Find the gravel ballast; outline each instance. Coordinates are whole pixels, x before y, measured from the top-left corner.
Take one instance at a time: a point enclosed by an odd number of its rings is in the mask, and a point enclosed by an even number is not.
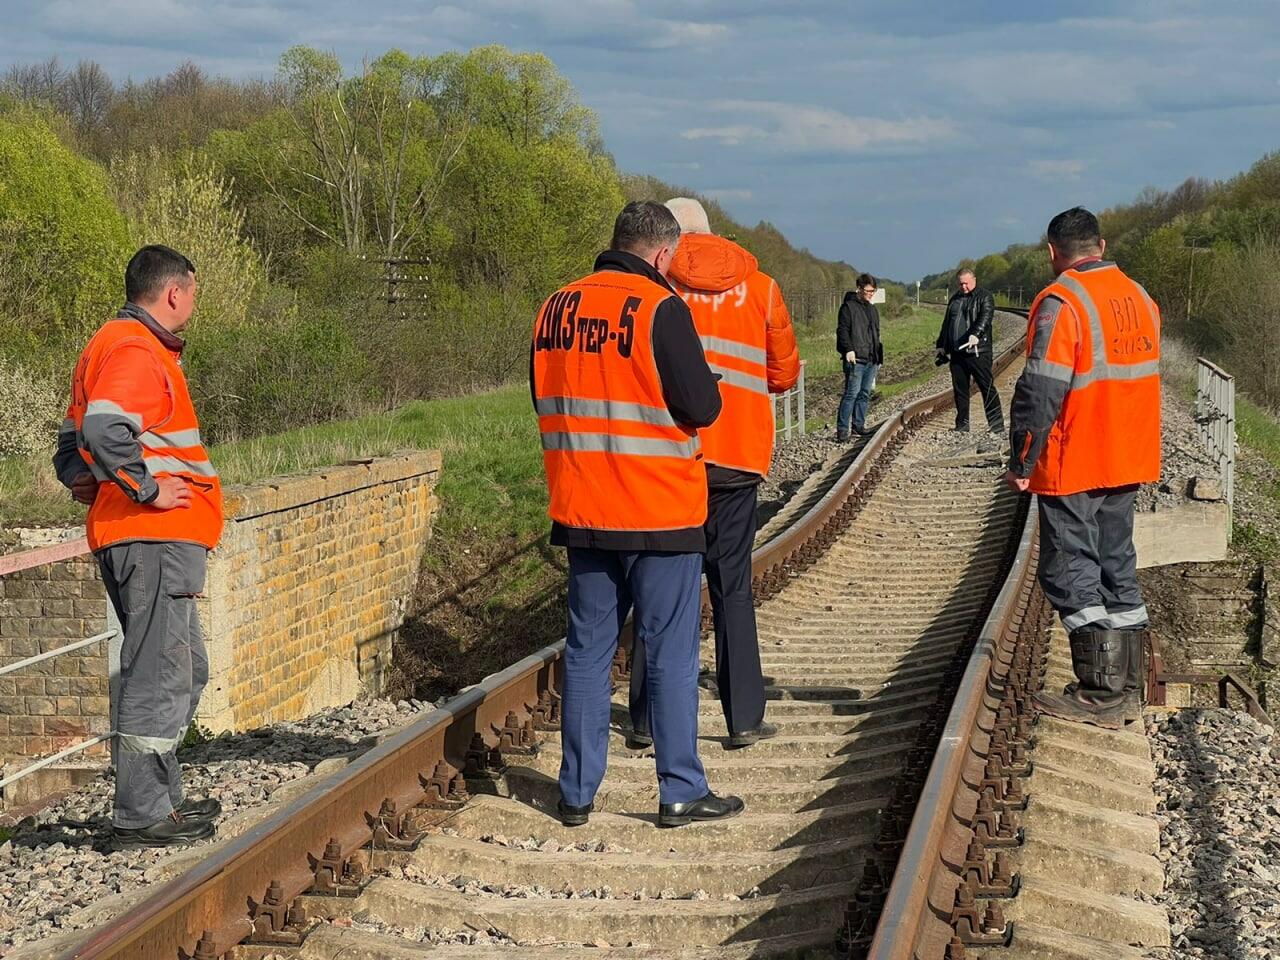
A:
[[[1156,789],[1161,837],[1160,857],[1166,872],[1166,888],[1155,901],[1168,910],[1174,949],[1150,954],[1163,960],[1202,958],[1209,960],[1272,960],[1280,955],[1280,774],[1273,728],[1240,712],[1214,709],[1188,711],[1147,718],[1148,730],[1157,771]]]
[[[0,957],[16,944],[38,940],[60,931],[91,925],[98,918],[76,914],[104,897],[134,890],[165,877],[161,867],[174,850],[110,850],[110,822],[114,779],[107,773],[12,828],[13,836],[0,847]],[[282,723],[246,734],[226,735],[183,749],[179,754],[188,796],[213,796],[224,806],[219,825],[270,800],[280,787],[306,776],[324,761],[352,755],[371,744],[370,737],[405,723],[432,704],[415,701],[368,700],[321,712],[299,722]]]

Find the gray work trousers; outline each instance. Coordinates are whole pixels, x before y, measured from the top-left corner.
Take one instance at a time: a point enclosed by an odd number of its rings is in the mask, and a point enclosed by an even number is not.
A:
[[[210,672],[194,599],[204,588],[207,552],[203,546],[180,542],[137,542],[109,546],[96,553],[106,590],[122,627],[120,677],[117,702],[116,787],[113,821],[115,827],[133,829],[149,826],[166,818],[184,799],[176,751],[192,719]]]
[[[1116,488],[1095,490],[1062,496],[1039,496],[1040,544],[1039,579],[1047,599],[1059,614],[1067,632],[1091,625],[1108,629],[1135,629],[1147,625],[1148,619],[1136,573],[1136,551],[1132,540],[1137,485]]]

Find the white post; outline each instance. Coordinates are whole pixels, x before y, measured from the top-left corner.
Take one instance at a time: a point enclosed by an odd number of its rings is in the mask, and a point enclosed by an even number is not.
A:
[[[799,433],[802,437],[806,431],[806,392],[805,369],[806,365],[805,361],[801,360],[799,377],[795,388],[798,392],[798,423]]]

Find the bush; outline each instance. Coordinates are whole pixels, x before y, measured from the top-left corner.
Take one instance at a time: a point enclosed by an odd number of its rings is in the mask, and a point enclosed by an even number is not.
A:
[[[19,364],[9,364],[0,359],[0,457],[15,457],[47,452],[54,444],[58,427],[63,419],[65,410],[61,400],[61,391],[50,381]]]
[[[216,325],[236,327],[245,323],[265,284],[265,270],[256,252],[242,237],[244,215],[233,200],[230,184],[190,157],[175,160],[154,151],[135,153],[111,163],[111,183],[118,203],[128,216],[133,248],[158,243],[168,245],[187,255],[196,266],[198,290],[193,329]]]
[[[0,261],[0,342],[13,354],[34,338],[46,351],[50,340],[72,341],[107,317],[118,301],[128,242],[124,220],[112,201],[102,169],[66,148],[43,116],[31,108],[19,107],[0,112]]]
[[[297,427],[365,412],[378,398],[369,384],[369,364],[359,342],[364,333],[336,311],[300,310],[291,291],[276,288],[257,304],[252,316],[238,324],[220,324],[202,329],[192,340],[185,359],[193,395],[206,434],[215,443],[292,429]]]

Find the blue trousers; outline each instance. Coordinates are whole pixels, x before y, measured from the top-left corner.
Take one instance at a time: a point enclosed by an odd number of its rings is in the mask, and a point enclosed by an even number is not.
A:
[[[839,405],[837,419],[837,436],[847,437],[850,432],[850,422],[857,428],[865,427],[865,419],[873,386],[878,368],[877,364],[861,360],[851,365],[847,360],[842,362],[845,376],[844,391]]]
[[[610,668],[617,647],[619,632],[629,610],[634,606],[633,628],[643,644],[647,676],[649,721],[653,737],[661,803],[684,803],[703,798],[709,790],[697,751],[698,665],[701,553],[626,552],[569,547],[569,621],[564,662],[562,714],[562,762],[558,781],[564,803],[574,806],[591,804],[606,771],[609,734],[611,688]]]

